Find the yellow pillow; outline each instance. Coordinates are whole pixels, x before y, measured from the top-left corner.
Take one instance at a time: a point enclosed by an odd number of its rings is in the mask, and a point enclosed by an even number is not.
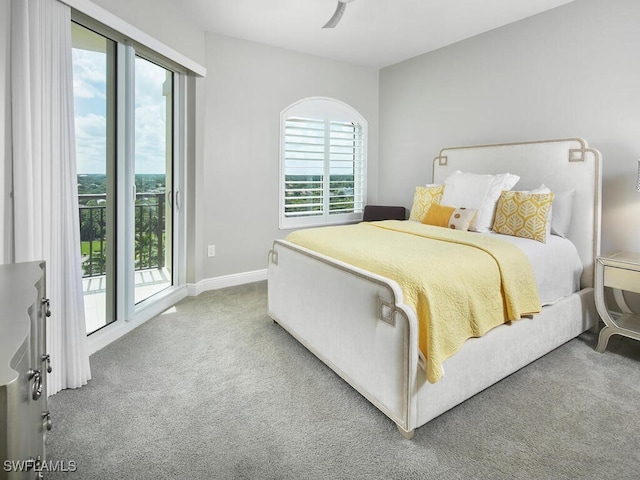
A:
[[[477,209],[471,209],[459,208],[437,205],[432,205],[422,222],[422,223],[437,226],[464,231],[468,231],[469,227],[477,212]]]
[[[413,204],[410,214],[409,220],[417,221],[421,222],[424,218],[430,207],[434,204],[439,204],[439,203],[444,191],[444,185],[432,185],[434,186],[416,187],[414,195]]]
[[[498,233],[536,240],[546,244],[546,234],[547,214],[550,208],[554,197],[554,193],[542,193],[538,194],[526,192],[512,191],[503,191],[497,203],[496,212],[493,226],[493,230]]]
[[[432,205],[422,221],[422,223],[436,226],[447,227],[449,223],[449,220],[452,214],[455,210],[455,207],[451,207],[439,205]]]

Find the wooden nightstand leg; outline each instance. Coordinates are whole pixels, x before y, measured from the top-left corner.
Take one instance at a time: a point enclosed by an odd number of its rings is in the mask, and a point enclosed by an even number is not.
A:
[[[616,302],[622,313],[626,313],[630,314],[634,313],[627,304],[622,290],[615,288],[613,288],[614,297]]]
[[[598,343],[595,349],[597,352],[602,353],[604,352],[608,343],[610,336],[616,333],[611,327],[605,325],[600,331]]]

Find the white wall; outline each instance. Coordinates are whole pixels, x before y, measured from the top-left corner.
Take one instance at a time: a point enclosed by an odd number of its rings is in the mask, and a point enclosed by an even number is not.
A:
[[[378,71],[214,34],[206,34],[207,95],[205,113],[205,158],[200,179],[203,183],[197,204],[202,208],[203,236],[203,278],[213,278],[237,273],[266,269],[267,253],[274,239],[285,236],[288,232],[278,230],[279,115],[283,109],[298,100],[312,96],[333,97],[349,104],[367,118],[369,130],[369,163],[368,192],[370,200],[377,197]],[[207,244],[216,245],[216,257],[206,258],[205,253]]]
[[[191,20],[186,14],[179,1],[165,0],[89,0],[106,10],[196,62],[203,65],[204,59],[204,30]]]
[[[640,156],[640,3],[636,0],[578,0],[570,4],[384,69],[380,73],[380,179],[379,201],[410,206],[415,185],[431,178],[431,161],[441,147],[458,145],[580,136],[603,154],[603,196],[602,251],[620,249],[640,251],[640,194],[635,191],[637,160]]]

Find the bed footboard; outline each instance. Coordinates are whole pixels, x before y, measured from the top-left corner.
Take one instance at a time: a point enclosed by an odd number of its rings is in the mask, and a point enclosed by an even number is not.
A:
[[[402,291],[396,282],[278,239],[269,253],[268,278],[268,293],[269,315],[307,348],[397,424],[400,432],[410,438],[415,419],[410,418],[417,410],[409,402],[415,402],[414,390],[418,365],[418,342],[417,321],[412,309],[403,304]]]

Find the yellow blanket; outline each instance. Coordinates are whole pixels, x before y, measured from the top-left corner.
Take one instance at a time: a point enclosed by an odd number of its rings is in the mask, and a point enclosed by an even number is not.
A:
[[[525,254],[514,245],[491,236],[425,225],[418,222],[392,220],[334,227],[325,227],[295,231],[287,237],[288,241],[394,280],[401,286],[404,294],[404,302],[414,308],[419,322],[419,347],[427,362],[427,379],[433,384],[442,377],[442,363],[459,349],[468,338],[481,336],[497,325],[540,311],[541,305],[531,266]]]

